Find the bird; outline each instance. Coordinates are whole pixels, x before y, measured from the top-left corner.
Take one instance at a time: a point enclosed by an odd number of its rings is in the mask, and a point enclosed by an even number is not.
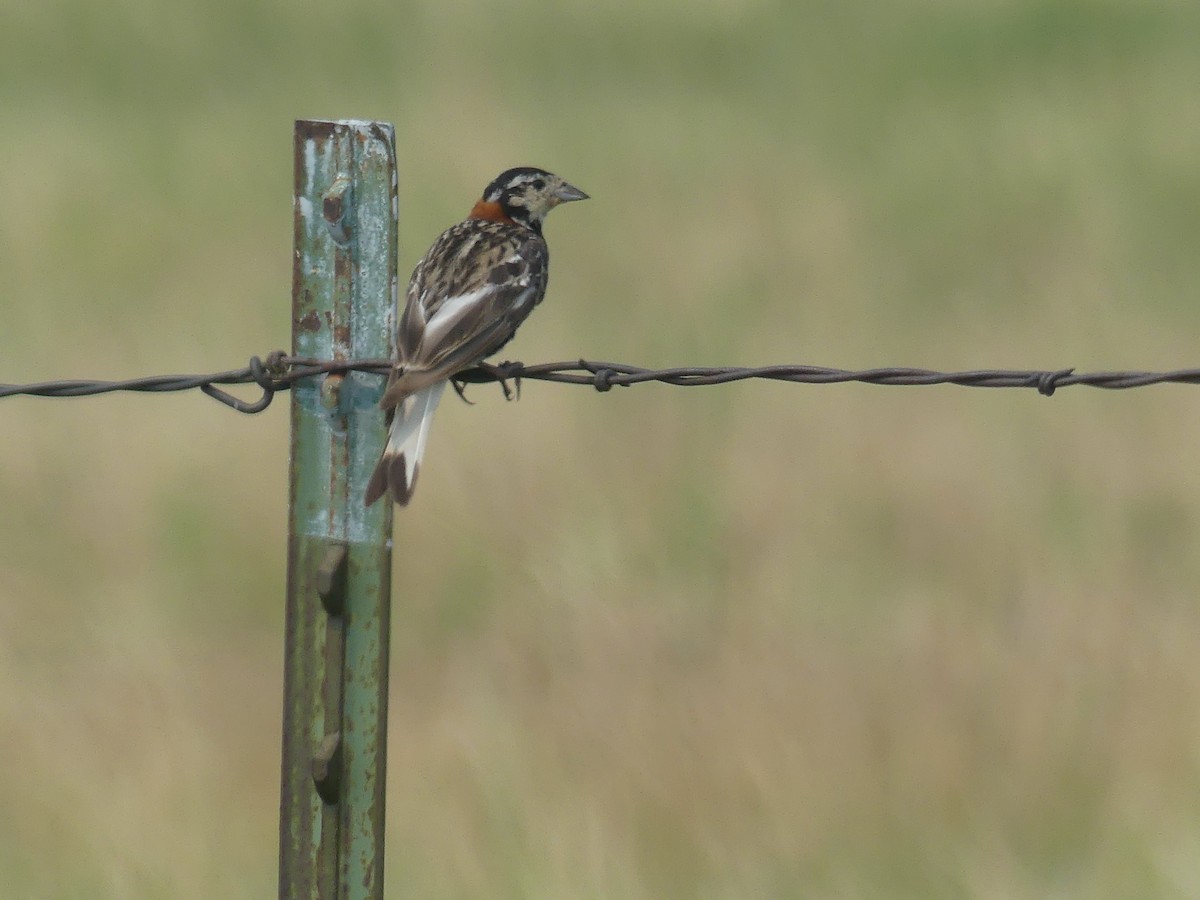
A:
[[[379,405],[386,413],[388,439],[367,486],[363,501],[368,508],[386,493],[397,505],[406,506],[412,497],[433,417],[445,387],[456,373],[478,365],[511,341],[518,327],[546,295],[549,253],[541,228],[548,213],[562,203],[588,199],[588,195],[559,176],[537,167],[516,167],[503,172],[488,184],[466,219],[444,230],[414,267],[397,329],[397,358]]]

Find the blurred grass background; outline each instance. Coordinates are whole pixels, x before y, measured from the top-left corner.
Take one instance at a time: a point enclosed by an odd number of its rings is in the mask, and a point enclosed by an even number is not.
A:
[[[519,404],[476,388],[477,406],[444,405],[416,503],[397,518],[387,884],[389,897],[1200,897],[1200,421],[1195,390],[1019,392],[745,384],[691,391],[653,385],[608,393],[529,383]],[[936,0],[773,3],[760,0],[475,3],[9,2],[0,6],[0,381],[229,369],[288,342],[293,118],[378,117],[396,122],[401,170],[401,270],[507,165],[545,165],[596,198],[550,220],[554,273],[549,298],[507,352],[527,362],[587,356],[651,365],[799,362],[845,366],[1170,368],[1196,365],[1200,258],[1200,6],[1181,0]],[[275,892],[287,405],[248,420],[198,395],[2,401],[0,426],[0,894],[6,897],[262,898]]]

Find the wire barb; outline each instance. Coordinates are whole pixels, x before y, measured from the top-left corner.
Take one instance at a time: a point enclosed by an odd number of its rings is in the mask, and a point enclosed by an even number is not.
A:
[[[1037,391],[1044,396],[1049,397],[1053,395],[1059,383],[1065,378],[1073,374],[1074,370],[1072,367],[1054,372],[1046,372],[1042,373],[1037,382]]]
[[[618,374],[615,370],[602,364],[592,364],[580,358],[579,366],[593,373],[592,385],[598,393],[602,393],[610,391]]]
[[[518,394],[523,380],[592,386],[598,392],[652,381],[679,386],[703,386],[755,379],[814,384],[862,383],[893,386],[953,385],[990,388],[1034,388],[1047,398],[1063,387],[1083,385],[1109,390],[1126,389],[1166,383],[1200,384],[1200,368],[1160,372],[1132,371],[1077,373],[1072,367],[1055,370],[983,370],[952,372],[893,367],[857,371],[804,365],[780,365],[760,367],[684,367],[655,370],[624,364],[582,360],[528,365],[514,361],[482,365],[454,374],[456,386],[499,382],[508,394],[507,380],[513,380]],[[70,380],[25,384],[0,384],[0,398],[22,395],[44,397],[80,397],[122,391],[147,392],[173,392],[197,389],[240,413],[256,414],[269,407],[276,393],[287,390],[300,380],[328,374],[360,372],[385,376],[395,364],[389,359],[325,360],[290,356],[278,350],[268,354],[265,361],[253,356],[245,368],[206,375],[175,375],[153,376],[121,381]],[[263,393],[255,402],[245,401],[222,389],[227,385],[256,384]]]

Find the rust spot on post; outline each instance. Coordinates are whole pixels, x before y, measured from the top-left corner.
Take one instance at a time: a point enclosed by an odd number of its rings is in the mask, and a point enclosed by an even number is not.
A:
[[[321,318],[314,309],[305,315],[295,324],[299,330],[312,333],[318,332],[321,327]]]

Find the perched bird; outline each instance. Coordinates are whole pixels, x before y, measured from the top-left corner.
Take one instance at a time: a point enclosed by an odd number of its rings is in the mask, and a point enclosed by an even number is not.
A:
[[[427,440],[432,418],[447,382],[457,372],[477,365],[509,342],[520,324],[545,295],[548,277],[548,247],[542,235],[542,223],[551,209],[564,202],[587,199],[588,195],[558,176],[538,168],[525,167],[506,170],[489,185],[466,219],[443,232],[416,265],[407,290],[406,303],[398,328],[398,359],[380,403],[389,416],[389,438],[363,497],[368,507],[387,492],[397,504],[406,505],[411,498]]]

